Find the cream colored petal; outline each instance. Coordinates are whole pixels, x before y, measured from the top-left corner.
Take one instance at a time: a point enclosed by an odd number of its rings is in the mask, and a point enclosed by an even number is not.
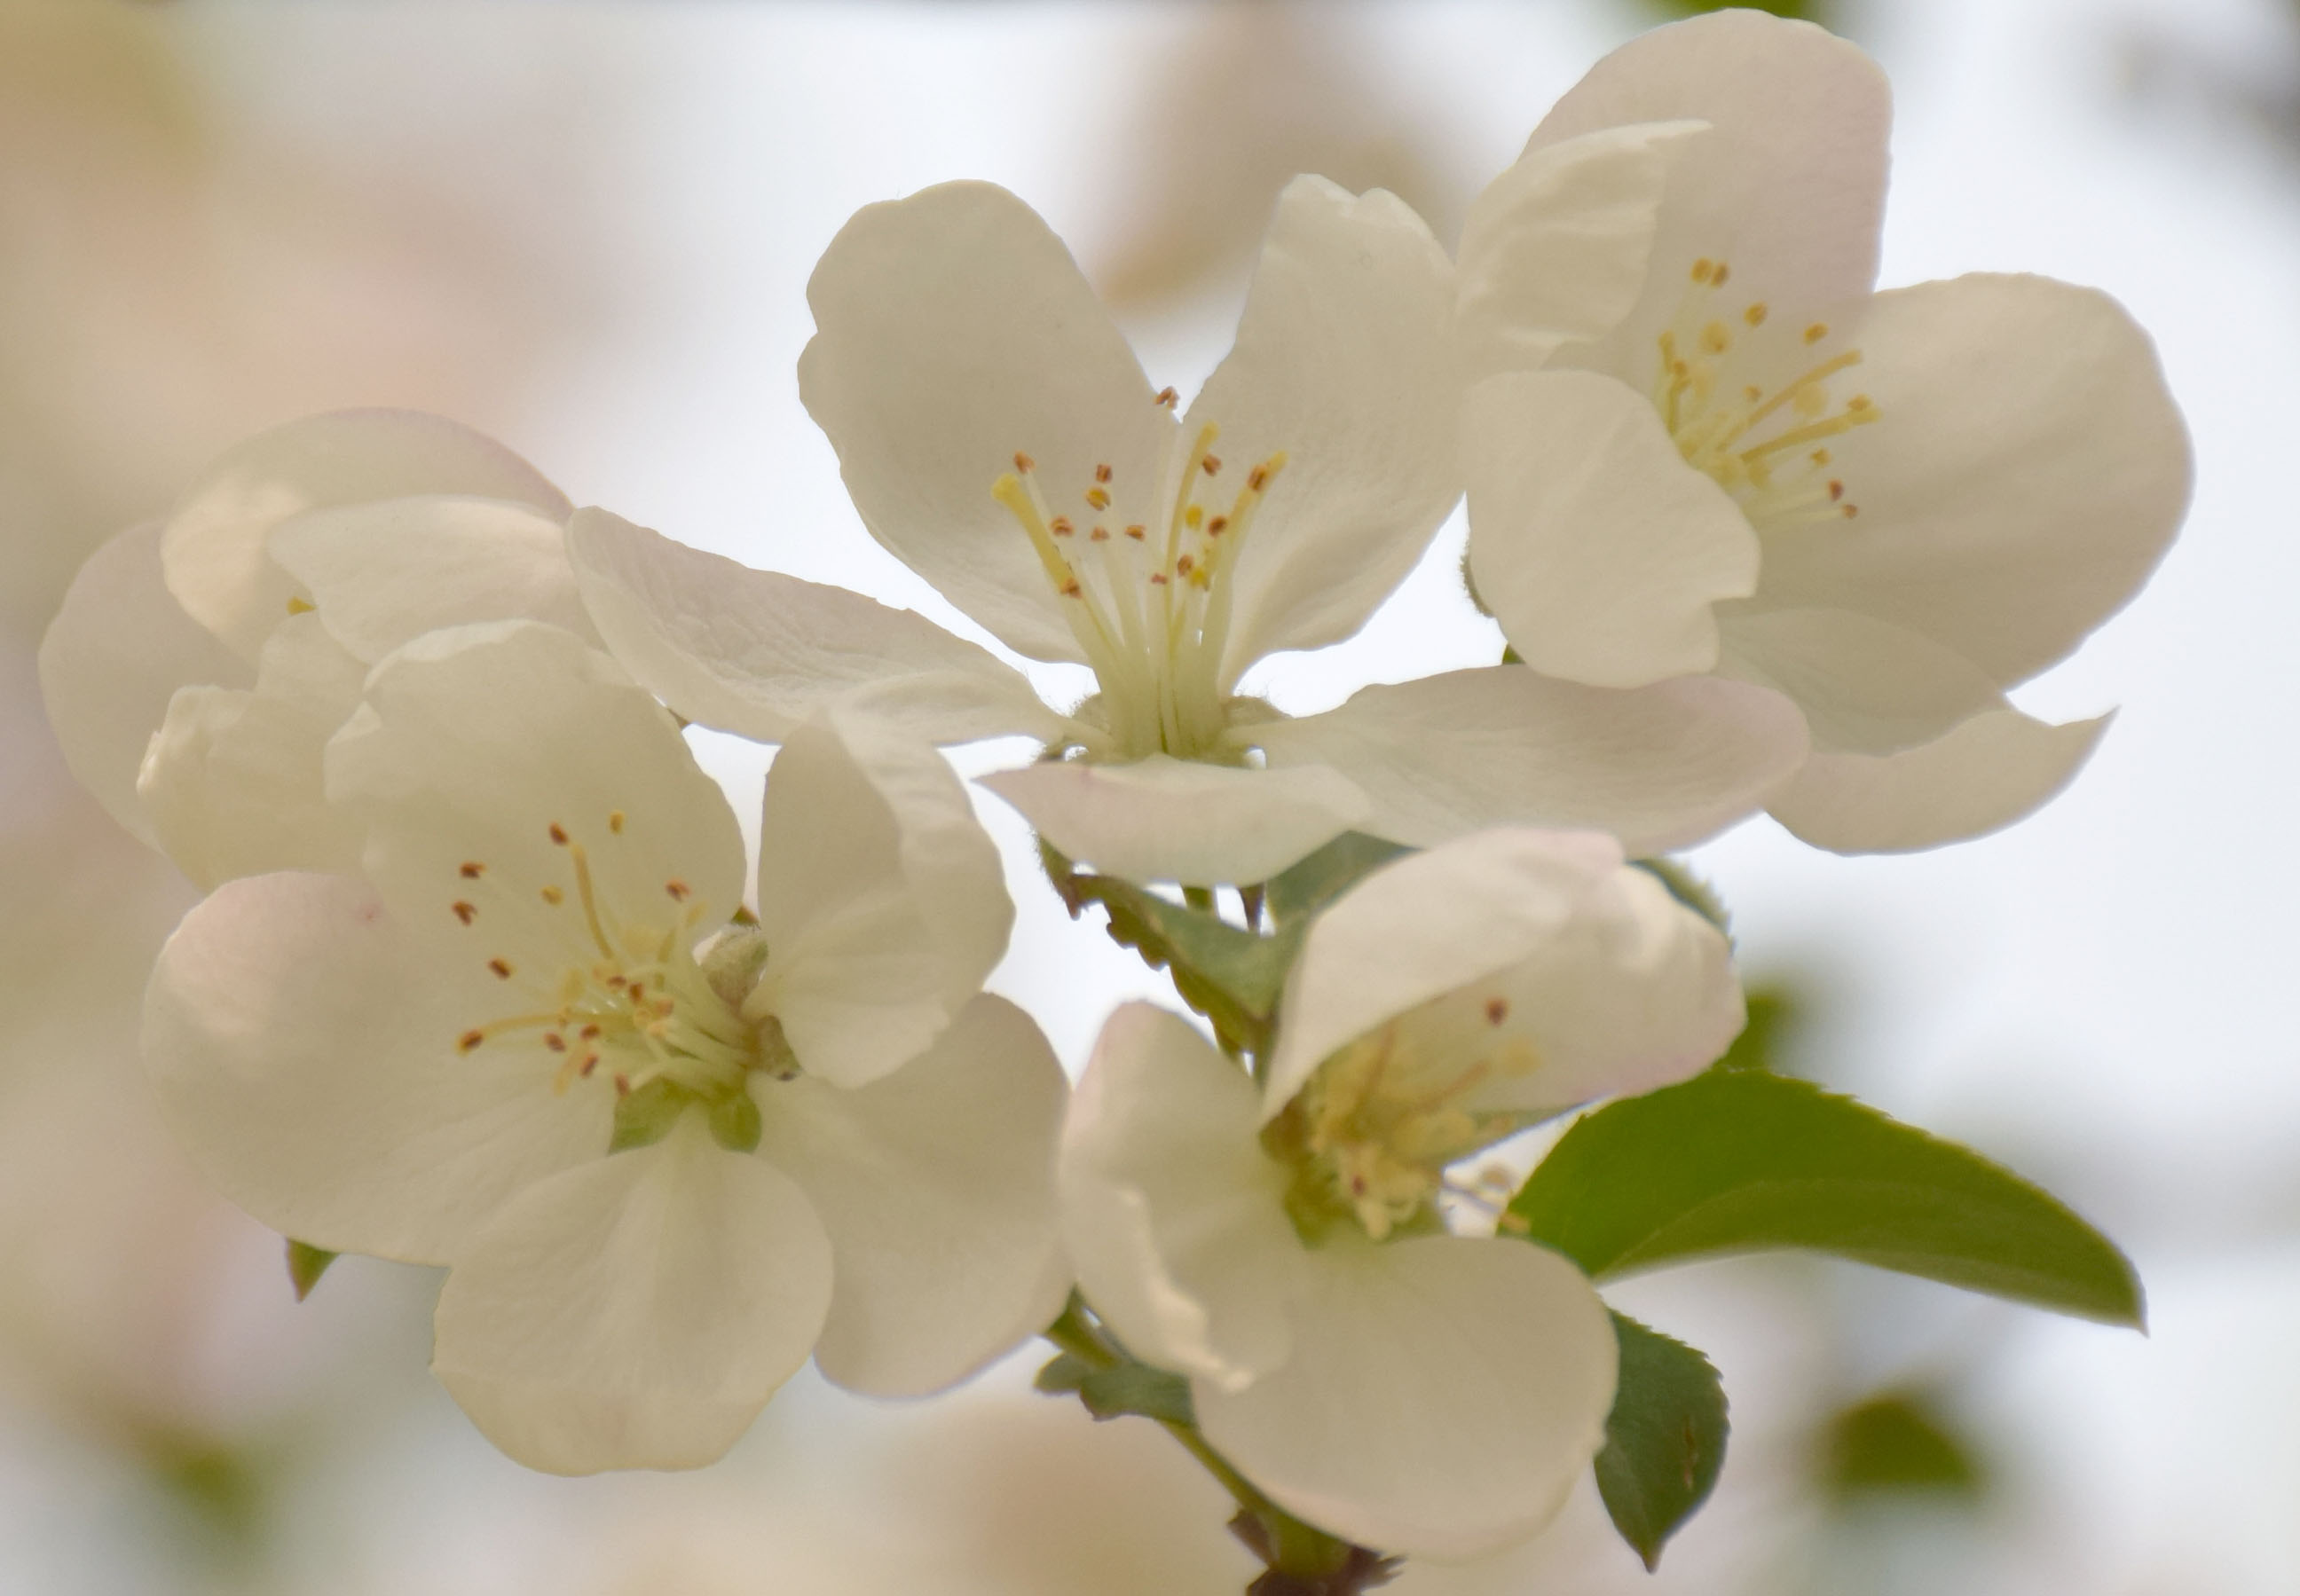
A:
[[[162,579],[158,522],[119,533],[82,565],[41,641],[38,666],[44,703],[68,768],[112,817],[138,840],[157,846],[155,835],[135,787],[147,746],[179,688],[201,683],[234,690],[252,685],[253,670],[179,606]]]
[[[759,1153],[804,1189],[829,1234],[836,1259],[831,1308],[814,1355],[825,1376],[848,1389],[885,1397],[923,1395],[952,1385],[1046,1326],[1061,1310],[1071,1280],[1057,1234],[1053,1181],[1054,1151],[1069,1086],[1049,1045],[1028,1014],[1001,999],[982,994],[968,1005],[929,1050],[887,1077],[852,1092],[807,1076],[783,1083],[754,1080],[765,1131]]]
[[[450,420],[408,411],[358,410],[327,413],[285,424],[241,443],[210,467],[179,503],[166,523],[160,547],[167,586],[186,611],[251,661],[296,595],[296,580],[272,561],[265,546],[271,529],[288,518],[313,509],[416,495],[471,495],[525,503],[560,521],[572,510],[557,489],[504,446]]]
[[[763,743],[779,743],[821,709],[866,691],[871,712],[930,742],[953,743],[1016,734],[1051,739],[1062,722],[1040,702],[1026,677],[992,655],[908,610],[896,610],[845,589],[745,566],[681,544],[597,509],[585,509],[570,524],[566,542],[589,611],[615,656],[680,716]]]
[[[1365,1545],[1441,1561],[1479,1559],[1530,1535],[1550,1522],[1603,1443],[1617,1377],[1617,1342],[1604,1304],[1571,1263],[1540,1247],[1504,1240],[1430,1236],[1377,1246],[1331,1247],[1310,1255],[1307,1291],[1293,1309],[1294,1350],[1282,1367],[1235,1392],[1194,1382],[1198,1422],[1210,1442],[1280,1505],[1314,1525]]]
[[[1477,385],[1465,406],[1463,451],[1469,489],[1470,559],[1478,590],[1525,663],[1545,675],[1603,687],[1628,688],[1708,670],[1717,663],[1720,636],[1713,605],[1757,590],[1759,539],[1738,505],[1712,480],[1684,461],[1649,401],[1624,385],[1590,371],[1504,374]]]
[[[1364,794],[1347,778],[1308,761],[1281,770],[1196,764],[1159,755],[1131,763],[1042,762],[978,778],[1024,815],[1049,844],[1073,860],[1132,881],[1212,885],[1262,881],[1372,815]]]
[[[1936,739],[1971,717],[2004,707],[2003,694],[1975,663],[1909,629],[1845,610],[1805,608],[1734,614],[1727,620],[1721,674],[1774,690],[1796,702],[1805,716],[1816,752],[1889,753]]]
[[[1839,853],[1911,852],[1979,836],[2025,818],[2061,792],[2090,755],[2112,717],[2061,725],[2044,724],[2007,707],[1975,716],[1936,741],[1888,756],[1820,753],[1769,804],[1773,816],[1802,840]]]
[[[1610,690],[1554,681],[1515,665],[1456,672],[1362,690],[1335,711],[1257,729],[1272,769],[1329,766],[1366,793],[1374,808],[1355,827],[1419,847],[1498,824],[1610,831],[1634,854],[1663,852],[1702,841],[1755,810],[1803,763],[1808,746],[1803,719],[1786,699],[1762,689],[1707,677],[1685,677],[1632,690]]]
[[[1249,1077],[1179,1017],[1138,1002],[1121,1006],[1107,1021],[1070,1105],[1056,1169],[1063,1234],[1085,1297],[1131,1350],[1146,1360],[1222,1391],[1248,1385],[1286,1362],[1292,1344],[1289,1304],[1301,1289],[1310,1260],[1284,1211],[1287,1173],[1262,1152],[1257,1136],[1257,1093]]]
[[[717,1461],[807,1356],[831,1295],[832,1250],[799,1187],[756,1158],[721,1151],[692,1113],[663,1142],[590,1160],[522,1193],[454,1261],[438,1303],[433,1371],[481,1431],[516,1462],[550,1473],[578,1475],[614,1468],[691,1468]]]
[[[1034,659],[1083,661],[1055,590],[1021,524],[990,495],[994,482],[1029,455],[1053,513],[1081,516],[1098,466],[1108,466],[1117,521],[1154,521],[1158,476],[1175,424],[1062,244],[1019,198],[988,183],[949,183],[857,212],[828,247],[807,289],[818,331],[799,361],[800,396],[837,451],[846,487],[871,535],[1004,644]]]

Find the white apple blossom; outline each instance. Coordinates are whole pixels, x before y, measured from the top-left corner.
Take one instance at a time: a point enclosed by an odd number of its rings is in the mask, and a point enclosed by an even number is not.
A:
[[[1278,1041],[1258,1085],[1181,1018],[1143,1003],[1121,1009],[1104,1030],[1067,1116],[1057,1176],[1066,1234],[1088,1301],[1138,1357],[1188,1377],[1201,1431],[1278,1504],[1323,1528],[1379,1549],[1448,1559],[1480,1556],[1539,1529],[1599,1449],[1614,1391],[1616,1347],[1605,1310],[1585,1278],[1559,1255],[1513,1238],[1449,1234],[1438,1206],[1462,1163],[1525,1126],[1602,1095],[1644,1091],[1691,1075],[1722,1052],[1745,1018],[1725,939],[1602,835],[1508,829],[1476,834],[1391,865],[1361,883],[1312,924],[1284,995]]]
[[[438,1309],[435,1372],[486,1434],[517,1460],[553,1472],[700,1465],[718,1457],[811,1351],[829,1377],[864,1392],[912,1395],[948,1385],[1046,1323],[1067,1286],[1053,1218],[1050,1156],[1066,1086],[1033,1022],[979,985],[1004,950],[1012,917],[996,852],[941,756],[874,723],[828,718],[794,730],[772,769],[764,804],[755,923],[728,924],[742,907],[744,847],[735,818],[657,702],[577,636],[514,620],[429,633],[383,661],[327,755],[328,794],[364,832],[359,873],[280,872],[229,881],[189,914],[162,954],[146,1004],[145,1053],[167,1112],[196,1160],[225,1193],[269,1226],[321,1247],[451,1267]]]
[[[861,211],[833,240],[809,286],[818,331],[800,362],[801,395],[838,451],[846,484],[871,534],[1003,644],[1030,659],[1090,665],[1099,690],[1066,711],[1043,705],[1020,672],[911,612],[703,554],[595,511],[576,517],[569,544],[593,617],[617,655],[683,716],[771,743],[832,696],[865,689],[878,710],[942,744],[1021,733],[1047,744],[1049,759],[984,778],[1065,853],[1121,876],[1199,883],[1258,881],[1350,827],[1420,845],[1504,820],[1604,827],[1642,852],[1695,842],[1750,812],[1804,754],[1797,718],[1772,693],[1712,679],[1612,692],[1496,667],[1366,688],[1330,712],[1291,719],[1238,687],[1249,666],[1276,650],[1320,648],[1354,634],[1419,558],[1458,496],[1453,268],[1418,217],[1386,192],[1355,195],[1305,177],[1281,196],[1229,353],[1179,419],[1173,389],[1154,390],[1062,243],[1019,199],[985,183],[954,183]]]
[[[1769,686],[1797,701],[1812,730],[1813,757],[1769,806],[1800,837],[1845,852],[1927,847],[2009,824],[2049,798],[2088,756],[2107,719],[2048,726],[2012,709],[2004,692],[2058,661],[2135,592],[2170,544],[2190,488],[2188,444],[2146,336],[2104,295],[2039,278],[1979,274],[1872,294],[1887,171],[1888,86],[1865,54],[1811,25],[1734,10],[1653,30],[1606,57],[1543,121],[1518,163],[1478,201],[1462,242],[1462,337],[1473,376],[1463,441],[1475,582],[1522,658],[1548,677],[1623,689],[1704,673]],[[1614,227],[1559,227],[1560,202],[1593,185],[1612,195]],[[1612,283],[1611,315],[1559,314],[1561,289]]]
[[[563,525],[572,508],[559,491],[504,447],[452,421],[414,412],[376,410],[317,415],[261,434],[229,452],[198,479],[164,521],[132,528],[104,545],[82,568],[41,645],[40,677],[51,720],[72,771],[132,835],[163,850],[202,887],[264,869],[356,866],[357,828],[323,799],[320,751],[354,705],[365,669],[407,639],[438,626],[525,616],[591,634],[563,554]]]

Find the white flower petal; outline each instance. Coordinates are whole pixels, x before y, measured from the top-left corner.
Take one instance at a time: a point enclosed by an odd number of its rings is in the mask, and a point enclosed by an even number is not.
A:
[[[151,818],[158,845],[204,892],[231,877],[288,869],[358,871],[363,832],[355,818],[326,802],[321,754],[328,741],[358,706],[366,669],[342,648],[313,613],[291,617],[265,642],[254,690],[190,686],[177,693],[148,749],[138,783],[138,795]]]
[[[2008,708],[1977,715],[1932,743],[1887,756],[1819,753],[1769,805],[1775,818],[1803,841],[1841,853],[1910,852],[1979,836],[2023,819],[2060,792],[2088,758],[2112,717],[2061,725],[2044,724]]]
[[[1032,457],[1049,500],[1067,509],[1095,484],[1097,464],[1112,468],[1113,517],[1147,522],[1174,420],[1158,405],[1139,365],[1058,237],[1017,197],[988,183],[950,183],[860,211],[830,243],[808,285],[817,330],[798,365],[802,400],[838,451],[846,487],[871,535],[968,614],[1019,653],[1046,661],[1083,661],[1054,587],[1020,524],[990,495],[1019,452]]]
[[[2187,435],[2147,337],[2108,295],[2039,278],[1978,275],[1878,295],[1853,337],[1866,353],[1860,380],[1881,417],[1831,445],[1859,519],[1768,538],[1760,601],[1771,605],[1815,604],[1857,610],[1919,631],[1977,663],[2006,687],[2058,661],[2135,593],[2169,546],[2187,504],[2193,470]]]
[[[1307,761],[1286,769],[1257,769],[1181,761],[1158,755],[1129,764],[1046,761],[977,778],[1019,810],[1057,851],[1105,873],[1138,882],[1171,881],[1197,885],[1260,882],[1370,818],[1367,797],[1347,778]]]
[[[1501,1067],[1462,1102],[1473,1108],[1547,1114],[1604,1094],[1641,1092],[1682,1078],[1712,1062],[1741,1028],[1745,1013],[1727,943],[1715,928],[1677,902],[1648,871],[1624,867],[1618,844],[1603,835],[1514,829],[1480,833],[1399,860],[1366,878],[1316,919],[1288,981],[1279,1041],[1264,1085],[1264,1118],[1276,1115],[1329,1054],[1393,1018],[1411,1038],[1399,1056],[1443,1060],[1463,1068],[1518,1054],[1520,1068]]]
[[[145,1001],[144,1057],[172,1126],[196,1162],[222,1192],[266,1225],[318,1246],[419,1262],[446,1262],[504,1201],[528,1185],[605,1150],[612,1110],[604,1093],[554,1094],[530,1055],[455,1051],[481,973],[460,977],[426,960],[364,885],[327,875],[281,874],[229,881],[188,913],[162,952]]]
[[[1699,256],[1725,260],[1758,298],[1816,308],[1866,292],[1874,282],[1888,163],[1891,96],[1884,74],[1862,51],[1817,27],[1745,10],[1729,10],[1647,31],[1606,56],[1554,105],[1531,137],[1529,152],[1598,129],[1629,124],[1693,119],[1711,124],[1709,136],[1687,142],[1673,160],[1646,309],[1666,317],[1682,287],[1677,274]]]
[[[1908,628],[1846,610],[1804,608],[1736,614],[1726,620],[1723,674],[1782,693],[1804,711],[1817,752],[1888,753],[1933,740],[1974,715],[2004,707],[2004,697],[1988,674],[1971,661]]]
[[[354,654],[371,664],[421,634],[456,624],[528,618],[558,626],[596,641],[565,554],[563,520],[528,504],[499,499],[422,495],[312,510],[279,522],[269,537],[270,554],[311,595],[329,631]]]
[[[1711,669],[1719,657],[1716,602],[1748,596],[1757,589],[1759,540],[1742,511],[1716,483],[1684,461],[1650,402],[1621,383],[1591,371],[1506,373],[1477,385],[1465,403],[1463,452],[1469,486],[1470,557],[1477,589],[1526,664],[1545,675],[1604,687],[1629,688]]]
[[[806,1359],[831,1295],[831,1249],[804,1193],[758,1159],[720,1150],[692,1112],[661,1143],[589,1161],[521,1194],[455,1260],[438,1302],[433,1371],[477,1426],[513,1460],[546,1472],[573,1475],[612,1468],[688,1468],[714,1462],[749,1426],[772,1393]]]
[[[1534,1534],[1553,1517],[1602,1444],[1617,1376],[1617,1342],[1604,1304],[1571,1263],[1540,1247],[1508,1241],[1434,1235],[1378,1246],[1331,1247],[1311,1255],[1308,1290],[1294,1309],[1294,1353],[1279,1369],[1234,1392],[1196,1384],[1196,1413],[1206,1439],[1280,1505],[1313,1524],[1368,1546],[1446,1561],[1479,1558]]]
[[[1460,495],[1454,436],[1459,387],[1449,337],[1454,298],[1453,263],[1420,217],[1394,195],[1378,189],[1356,197],[1321,178],[1298,177],[1283,192],[1259,258],[1233,348],[1193,403],[1184,431],[1215,423],[1223,470],[1200,491],[1218,510],[1250,469],[1283,451],[1287,455],[1232,569],[1234,617],[1222,662],[1222,683],[1233,684],[1253,661],[1276,650],[1316,648],[1351,636],[1412,567]]]
[[[589,611],[618,659],[680,716],[763,743],[779,743],[820,710],[865,689],[872,713],[930,741],[948,744],[1019,733],[1050,739],[1062,722],[1039,702],[1027,678],[988,652],[909,611],[894,609],[844,589],[749,567],[684,545],[596,508],[578,511],[567,532],[567,548]]]
[[[1804,761],[1808,747],[1803,719],[1786,699],[1762,689],[1707,677],[1680,678],[1635,690],[1611,690],[1555,681],[1515,665],[1446,673],[1399,685],[1368,686],[1333,711],[1257,728],[1272,768],[1329,765],[1365,792],[1375,808],[1357,828],[1420,847],[1498,824],[1610,831],[1633,855],[1668,851],[1703,840],[1754,811]]]
[[[271,528],[289,517],[317,508],[413,495],[468,495],[521,502],[560,521],[572,510],[562,495],[525,461],[496,442],[446,419],[406,411],[360,410],[328,413],[288,423],[243,442],[213,464],[178,503],[162,533],[161,550],[167,586],[186,611],[251,661],[296,594],[295,579],[273,562],[265,547]]]
[[[1145,1002],[1120,1006],[1104,1027],[1066,1118],[1056,1172],[1063,1233],[1085,1297],[1131,1350],[1146,1361],[1223,1390],[1246,1385],[1285,1362],[1292,1344],[1288,1305],[1300,1288],[1309,1259],[1284,1212],[1288,1173],[1259,1146],[1257,1092],[1242,1068],[1216,1052],[1186,1020]]]
[[[740,829],[718,786],[698,767],[669,715],[609,659],[575,636],[539,623],[511,620],[428,634],[378,665],[366,687],[366,704],[332,741],[326,753],[328,795],[369,824],[366,870],[392,910],[423,935],[459,938],[474,965],[495,954],[520,966],[565,968],[563,955],[588,943],[569,846],[554,837],[554,827],[581,850],[603,914],[611,923],[661,929],[719,926],[741,903],[746,860]],[[478,905],[474,920],[459,926],[458,902]],[[547,885],[563,894],[556,902],[540,895]]]
[[[805,1076],[785,1083],[754,1082],[764,1127],[760,1154],[802,1186],[829,1234],[836,1259],[832,1303],[814,1355],[826,1376],[848,1388],[878,1396],[919,1396],[950,1386],[1045,1327],[1060,1312],[1071,1279],[1058,1239],[1053,1186],[1054,1150],[1068,1086],[1051,1049],[1030,1017],[1002,998],[976,997],[929,1051],[874,1084],[852,1092]]]
[[[771,953],[745,1010],[754,1019],[772,1012],[805,1071],[839,1087],[859,1087],[887,1075],[927,1048],[975,994],[1005,949],[1013,917],[996,848],[974,818],[963,786],[933,747],[858,715],[837,714],[794,731],[769,771],[762,827],[757,916]]]
[[[1683,141],[1704,134],[1705,123],[1674,121],[1607,127],[1530,148],[1472,202],[1461,238],[1456,338],[1469,377],[1541,367],[1561,345],[1601,339],[1635,308],[1645,283],[1670,165]]]
[[[136,794],[137,777],[149,743],[178,687],[204,682],[238,689],[252,683],[251,669],[184,611],[162,580],[158,522],[118,534],[90,556],[75,577],[39,647],[38,673],[45,705],[68,768],[112,817],[140,841],[157,845],[149,819]]]

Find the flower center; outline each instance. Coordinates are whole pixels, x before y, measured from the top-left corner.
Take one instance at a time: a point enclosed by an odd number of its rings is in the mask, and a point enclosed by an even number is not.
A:
[[[1859,513],[1835,467],[1828,440],[1879,420],[1880,412],[1868,395],[1856,393],[1838,405],[1830,394],[1831,380],[1862,360],[1857,347],[1826,351],[1831,329],[1819,321],[1796,328],[1778,323],[1764,303],[1753,301],[1733,312],[1721,299],[1731,272],[1728,263],[1703,259],[1693,263],[1688,287],[1672,323],[1658,337],[1660,360],[1652,396],[1683,459],[1729,491],[1758,529],[1851,518]]]
[[[1225,465],[1212,451],[1218,428],[1204,425],[1163,483],[1121,483],[1110,464],[1099,464],[1079,492],[1077,514],[1060,512],[1049,503],[1030,455],[1020,452],[990,489],[1029,537],[1073,633],[1099,683],[1102,725],[1088,743],[1088,754],[1131,761],[1160,752],[1183,759],[1226,758],[1228,683],[1221,673],[1232,607],[1231,573],[1272,477],[1287,463],[1282,451],[1250,469],[1225,504],[1219,485]],[[1174,403],[1170,388],[1158,396],[1162,406]]]

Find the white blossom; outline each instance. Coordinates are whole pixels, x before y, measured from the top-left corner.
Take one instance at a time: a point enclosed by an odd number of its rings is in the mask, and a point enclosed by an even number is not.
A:
[[[1048,1157],[1065,1088],[1049,1049],[1026,1015],[979,990],[1012,923],[996,854],[939,754],[871,722],[828,719],[795,729],[770,774],[754,923],[728,924],[742,907],[745,852],[735,818],[656,701],[575,635],[517,620],[429,633],[384,661],[327,753],[328,796],[362,827],[359,873],[272,873],[229,881],[188,915],[162,953],[146,1003],[146,1059],[173,1124],[206,1174],[260,1220],[316,1246],[451,1267],[438,1305],[434,1370],[483,1430],[512,1458],[553,1472],[699,1465],[718,1457],[811,1351],[832,1379],[876,1394],[914,1394],[950,1384],[1046,1322],[1067,1284],[1054,1234]]]
[[[2009,824],[2050,797],[2090,753],[2106,719],[2050,727],[2012,710],[2004,692],[2058,661],[2132,594],[2170,544],[2189,493],[2188,445],[2147,338],[2106,295],[2038,278],[1980,274],[1874,294],[1890,112],[1885,79],[1862,52],[1810,25],[1735,10],[1654,30],[1606,57],[1543,121],[1518,163],[1477,202],[1462,245],[1462,337],[1473,376],[1463,441],[1475,582],[1523,659],[1550,677],[1622,689],[1705,673],[1771,686],[1798,702],[1812,731],[1813,757],[1769,807],[1794,833],[1847,852],[1929,846]],[[1591,188],[1612,196],[1608,227],[1563,227]],[[1579,289],[1610,283],[1611,303]]]
[[[846,484],[869,531],[1004,645],[1030,659],[1090,665],[1098,691],[1066,711],[1043,705],[1018,670],[910,612],[699,553],[597,511],[577,516],[569,543],[593,617],[618,655],[683,716],[771,742],[830,697],[865,692],[877,711],[941,743],[1028,734],[1061,756],[985,778],[1063,852],[1121,876],[1199,883],[1259,880],[1354,827],[1418,845],[1507,820],[1605,827],[1644,852],[1696,841],[1751,811],[1804,753],[1796,718],[1772,693],[1709,679],[1618,693],[1497,667],[1366,688],[1334,711],[1290,719],[1238,687],[1248,668],[1272,651],[1318,648],[1353,635],[1418,559],[1458,496],[1453,268],[1420,219],[1385,192],[1358,196],[1304,177],[1281,196],[1229,355],[1181,416],[1173,389],[1155,390],[1059,240],[1019,199],[988,184],[954,183],[862,211],[831,243],[809,287],[818,329],[801,362],[801,395],[838,451]]]
[[[1138,1357],[1188,1376],[1199,1426],[1210,1442],[1282,1507],[1324,1528],[1384,1550],[1451,1559],[1481,1556],[1540,1528],[1600,1447],[1616,1377],[1614,1337],[1604,1309],[1582,1275],[1558,1255],[1514,1237],[1449,1234],[1439,1202],[1451,1193],[1481,1196],[1466,1162],[1524,1126],[1602,1095],[1645,1091],[1692,1074],[1723,1051],[1745,1017],[1725,939],[1601,835],[1511,829],[1476,834],[1388,867],[1353,889],[1312,925],[1283,998],[1278,1042],[1258,1085],[1178,1017],[1143,1003],[1122,1008],[1104,1030],[1068,1114],[1057,1170],[1065,1232],[1088,1300]]]

